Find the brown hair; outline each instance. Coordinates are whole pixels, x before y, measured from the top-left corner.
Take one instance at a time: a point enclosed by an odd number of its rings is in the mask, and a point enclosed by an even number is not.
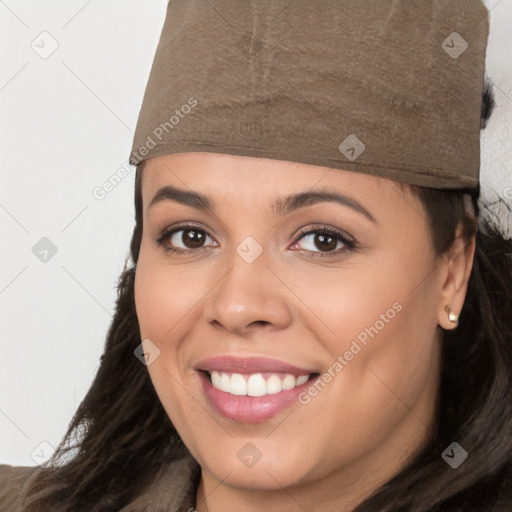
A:
[[[488,216],[481,218],[479,229],[465,207],[465,193],[471,194],[473,208],[478,216],[478,190],[438,190],[404,185],[421,199],[430,223],[433,245],[438,255],[446,252],[452,243],[457,226],[462,223],[467,240],[476,235],[476,255],[458,328],[453,331],[443,331],[442,375],[437,427],[431,439],[411,463],[357,507],[355,512],[422,512],[461,511],[497,512],[511,509],[512,439],[512,272],[511,265],[512,241],[504,237]],[[72,419],[67,432],[54,455],[32,486],[26,512],[37,512],[43,505],[56,512],[117,512],[144,490],[161,468],[182,457],[186,449],[157,396],[146,368],[134,355],[134,350],[141,342],[134,300],[134,280],[142,233],[142,201],[141,190],[142,164],[137,170],[135,182],[135,225],[130,247],[132,264],[127,263],[119,279],[115,316],[107,334],[105,347],[95,379]],[[458,442],[469,454],[469,458],[455,471],[441,457],[441,453],[453,441]],[[486,83],[482,105],[482,129],[486,124],[493,107],[491,87]]]

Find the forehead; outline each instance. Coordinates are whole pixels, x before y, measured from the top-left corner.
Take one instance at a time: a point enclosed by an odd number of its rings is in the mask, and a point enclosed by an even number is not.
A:
[[[231,194],[256,199],[267,195],[272,196],[301,192],[321,188],[327,188],[347,193],[360,194],[370,198],[383,198],[388,195],[392,198],[404,192],[397,183],[387,179],[366,174],[288,161],[213,153],[180,153],[153,158],[145,162],[142,178],[142,188],[145,202],[150,200],[159,188],[170,184],[215,196],[225,196]]]

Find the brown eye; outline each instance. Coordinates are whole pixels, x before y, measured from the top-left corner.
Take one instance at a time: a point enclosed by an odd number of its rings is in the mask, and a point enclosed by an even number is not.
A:
[[[335,251],[339,244],[343,249],[343,246],[348,245],[345,240],[338,235],[331,234],[327,232],[317,231],[312,231],[302,236],[296,243],[300,249],[302,249],[313,252],[322,252],[326,253]]]
[[[308,230],[302,230],[299,237],[291,248],[302,250],[308,253],[313,257],[330,256],[338,256],[346,252],[356,249],[356,242],[347,234],[334,228],[328,227],[319,226]]]
[[[208,238],[215,245],[215,241],[209,236],[207,232],[193,225],[189,225],[167,230],[164,230],[156,241],[166,251],[176,253],[189,253],[201,251],[208,248],[204,244]]]
[[[181,239],[182,243],[184,244],[186,248],[192,249],[196,249],[202,246],[206,237],[205,236],[204,232],[194,229],[189,229],[185,230],[179,230],[183,232]]]
[[[323,234],[316,234],[314,238],[314,245],[322,251],[330,251],[335,249],[337,245],[337,238],[331,235],[321,233]]]

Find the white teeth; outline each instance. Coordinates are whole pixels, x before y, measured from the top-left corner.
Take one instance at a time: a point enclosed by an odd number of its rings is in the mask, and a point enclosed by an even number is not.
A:
[[[247,382],[241,374],[232,374],[230,382],[230,388],[229,393],[236,395],[247,395]]]
[[[310,375],[303,375],[296,377],[290,374],[272,374],[266,380],[261,373],[248,375],[234,373],[228,373],[213,371],[210,374],[213,387],[220,390],[234,395],[243,396],[251,396],[255,397],[278,393],[284,390],[288,390],[301,385],[308,381]]]
[[[307,375],[304,375],[297,377],[296,384],[298,386],[303,384],[308,381],[309,376]]]
[[[269,394],[274,394],[280,392],[282,389],[281,379],[276,375],[272,375],[267,379],[266,384],[266,393]]]
[[[266,394],[266,382],[264,378],[263,378],[261,374],[254,374],[249,377],[247,384],[247,394],[250,396],[262,396]]]
[[[219,389],[225,391],[225,389],[223,389],[222,382],[221,374],[217,371],[213,371],[212,373],[211,371],[211,377],[212,385],[217,389]]]
[[[222,373],[214,371],[211,374],[212,383],[215,388],[221,390],[225,392],[230,392],[231,387],[230,384],[230,378],[229,374]]]
[[[282,382],[282,389],[285,390],[293,389],[295,387],[296,383],[296,378],[292,375],[287,374],[289,375],[286,375]]]
[[[229,374],[223,373],[221,373],[220,386],[221,391],[229,392],[230,388],[230,378]]]

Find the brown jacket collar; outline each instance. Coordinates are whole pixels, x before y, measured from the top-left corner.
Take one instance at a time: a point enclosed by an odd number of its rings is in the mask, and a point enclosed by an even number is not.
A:
[[[195,512],[195,502],[197,486],[200,475],[200,467],[190,454],[185,457],[173,462],[167,467],[162,469],[153,482],[145,491],[129,504],[118,512]],[[0,468],[0,511],[5,512],[21,512],[26,501],[26,491],[31,483],[38,473],[39,467],[13,466],[2,464]]]

